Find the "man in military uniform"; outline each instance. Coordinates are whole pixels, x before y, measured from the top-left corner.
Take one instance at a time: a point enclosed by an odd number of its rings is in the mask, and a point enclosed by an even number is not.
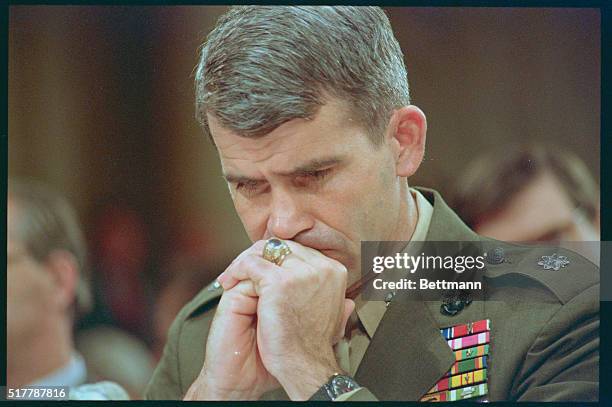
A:
[[[360,278],[360,247],[362,241],[429,241],[484,242],[450,210],[436,191],[408,186],[408,178],[416,172],[423,158],[427,125],[424,113],[410,102],[403,56],[384,12],[377,7],[236,7],[223,16],[205,42],[196,75],[197,110],[201,122],[217,148],[236,209],[254,245],[239,255],[214,283],[202,290],[179,314],[171,328],[163,356],[145,393],[148,399],[228,400],[257,399],[327,400],[456,400],[478,397],[492,400],[592,400],[598,398],[598,268],[580,256],[566,251],[495,243],[485,261],[486,298],[474,299],[460,295],[415,302],[399,295],[384,301],[366,301],[361,293],[366,282]]]

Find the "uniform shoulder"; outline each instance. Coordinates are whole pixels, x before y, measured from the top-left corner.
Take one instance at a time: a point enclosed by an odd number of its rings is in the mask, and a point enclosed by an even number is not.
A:
[[[180,317],[185,320],[196,316],[214,307],[217,303],[223,292],[223,290],[219,283],[215,281],[206,286],[191,300],[183,307],[179,314]]]
[[[504,276],[520,279],[526,279],[537,282],[554,295],[563,305],[587,289],[599,283],[599,267],[578,253],[562,247],[556,246],[529,245],[504,242],[487,239],[483,242],[489,253],[497,251],[497,261],[487,262],[486,277],[494,279]]]

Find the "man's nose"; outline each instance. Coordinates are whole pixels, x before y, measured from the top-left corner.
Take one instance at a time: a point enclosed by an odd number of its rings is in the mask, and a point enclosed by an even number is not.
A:
[[[279,238],[288,240],[292,239],[300,233],[310,229],[314,226],[314,222],[311,216],[305,210],[305,206],[301,199],[286,192],[280,192],[276,191],[273,195],[270,215],[268,221],[267,228],[268,234]]]

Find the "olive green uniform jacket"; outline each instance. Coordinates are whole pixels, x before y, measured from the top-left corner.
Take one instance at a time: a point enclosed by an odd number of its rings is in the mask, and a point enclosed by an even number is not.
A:
[[[485,271],[486,298],[474,301],[454,318],[440,313],[441,301],[418,302],[397,300],[390,303],[355,375],[355,379],[364,388],[351,396],[348,400],[419,400],[448,371],[455,360],[452,351],[440,333],[440,328],[486,319],[491,320],[490,351],[488,365],[488,400],[536,400],[540,401],[577,400],[597,400],[599,384],[599,268],[580,255],[560,248],[531,247],[494,242],[505,250],[504,262],[496,265],[488,264]],[[206,339],[221,291],[212,285],[205,288],[181,310],[171,327],[164,352],[144,395],[148,399],[181,399],[200,372],[204,360]],[[427,241],[469,241],[486,240],[470,230],[445,203],[436,191],[419,188],[420,192],[433,204],[434,210],[427,237]],[[557,271],[547,270],[537,264],[542,257],[554,253],[567,256],[571,263]],[[272,397],[287,397],[282,390]]]

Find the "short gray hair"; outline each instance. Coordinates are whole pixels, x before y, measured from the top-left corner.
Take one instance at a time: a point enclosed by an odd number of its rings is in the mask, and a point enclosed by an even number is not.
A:
[[[410,104],[408,80],[401,49],[393,34],[390,23],[383,10],[378,7],[284,6],[234,6],[220,18],[203,45],[195,76],[196,106],[196,117],[210,137],[206,114],[211,114],[224,127],[244,137],[261,137],[286,122],[298,118],[312,118],[326,101],[325,96],[335,97],[347,103],[354,118],[369,131],[372,140],[376,145],[382,140],[390,117],[394,109]]]

